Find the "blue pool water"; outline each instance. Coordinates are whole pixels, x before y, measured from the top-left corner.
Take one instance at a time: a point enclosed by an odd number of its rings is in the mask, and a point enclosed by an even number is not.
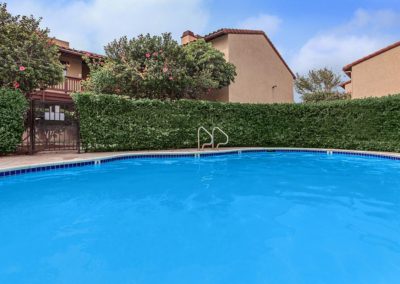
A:
[[[400,283],[400,161],[352,156],[300,153],[254,153],[249,154],[194,158],[133,159],[92,166],[0,178],[0,283],[75,283],[139,283],[187,284],[222,283],[250,284],[255,283],[363,283]]]

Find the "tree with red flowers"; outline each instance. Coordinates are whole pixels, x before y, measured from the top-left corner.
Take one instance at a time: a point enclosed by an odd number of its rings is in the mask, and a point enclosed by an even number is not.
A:
[[[8,13],[6,4],[0,4],[0,88],[4,88],[19,89],[27,95],[36,89],[42,88],[59,83],[62,79],[62,66],[59,60],[58,48],[52,44],[48,36],[49,30],[40,28],[41,19],[36,19],[32,16],[14,16]]]
[[[141,35],[136,38],[130,39],[123,37],[110,43],[105,48],[105,52],[108,58],[103,62],[88,62],[91,69],[90,77],[84,84],[84,89],[100,93],[113,93],[138,98],[164,99],[169,98],[175,99],[182,97],[184,87],[186,86],[188,80],[184,64],[184,55],[181,48],[175,40],[173,40],[170,34],[166,33],[159,36]]]
[[[170,33],[165,33],[160,36],[143,35],[130,39],[123,37],[108,44],[105,48],[107,59],[97,64],[90,63],[91,69],[90,77],[85,83],[85,89],[98,93],[111,93],[129,96],[135,98],[167,99],[200,98],[202,94],[206,93],[211,89],[221,88],[228,85],[233,81],[236,74],[234,65],[225,61],[223,53],[221,53],[203,40],[186,46],[181,46],[172,38]]]

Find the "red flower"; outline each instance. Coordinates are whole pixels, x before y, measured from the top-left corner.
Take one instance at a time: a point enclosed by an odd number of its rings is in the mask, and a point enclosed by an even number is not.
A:
[[[150,58],[151,54],[150,53],[146,53],[145,56],[146,58]]]
[[[25,71],[26,68],[24,66],[20,66],[19,69],[19,71]]]
[[[153,55],[155,57],[159,56],[158,55],[158,52],[154,52]]]
[[[168,67],[164,66],[166,67],[163,67],[163,72],[166,73],[168,72]]]
[[[21,86],[20,85],[19,83],[15,81],[13,84],[14,88],[17,89]]]
[[[171,80],[172,82],[173,78],[172,75],[171,77],[170,75],[169,80]]]

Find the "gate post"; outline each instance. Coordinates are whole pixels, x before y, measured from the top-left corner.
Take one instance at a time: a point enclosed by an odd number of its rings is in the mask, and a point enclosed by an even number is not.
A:
[[[31,97],[30,102],[30,106],[29,123],[29,127],[30,131],[29,135],[30,139],[29,150],[29,154],[33,155],[35,150],[35,103],[33,99]]]
[[[81,152],[81,144],[80,127],[80,116],[78,111],[76,107],[76,104],[75,107],[76,118],[77,128],[77,142],[78,154],[82,153]]]

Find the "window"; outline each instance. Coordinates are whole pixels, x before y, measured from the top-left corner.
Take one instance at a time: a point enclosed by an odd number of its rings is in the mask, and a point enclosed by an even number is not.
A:
[[[67,71],[70,66],[69,62],[67,61],[61,61],[61,65],[62,64],[64,68],[63,69],[63,76],[66,77],[67,75]]]
[[[64,121],[65,119],[65,114],[63,109],[61,109],[59,105],[55,105],[53,106],[49,106],[49,107],[45,109],[45,120],[51,120],[60,121]]]

